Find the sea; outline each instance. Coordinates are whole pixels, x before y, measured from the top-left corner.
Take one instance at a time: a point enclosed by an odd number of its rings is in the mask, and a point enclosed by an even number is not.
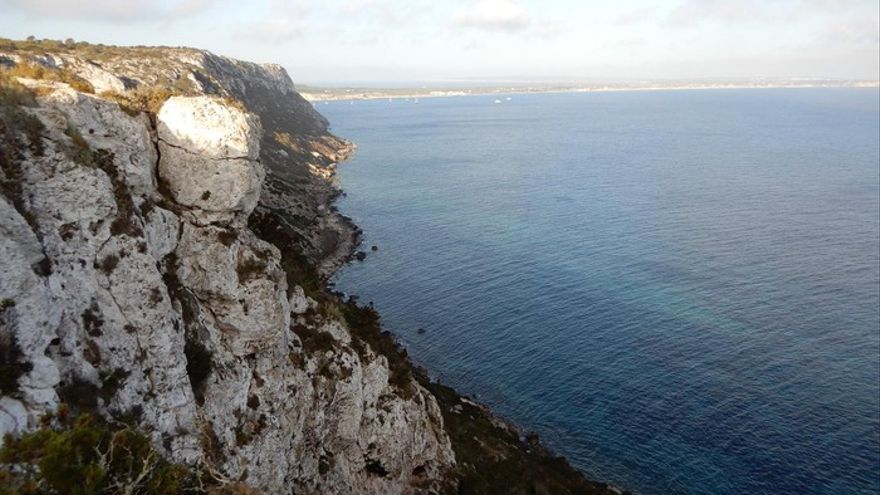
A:
[[[346,194],[337,206],[363,229],[366,260],[346,265],[333,279],[336,289],[376,305],[386,326],[433,377],[481,401],[525,431],[537,432],[544,443],[587,475],[638,494],[877,494],[880,490],[880,89],[822,89],[669,90],[665,91],[498,95],[318,103],[335,133],[357,143],[357,154],[340,166],[338,179]]]

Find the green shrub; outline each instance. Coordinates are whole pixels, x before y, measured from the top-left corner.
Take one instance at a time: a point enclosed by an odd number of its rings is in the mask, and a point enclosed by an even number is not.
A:
[[[244,483],[224,479],[219,473],[204,466],[190,466],[168,462],[153,446],[148,437],[131,425],[117,421],[107,421],[89,414],[72,415],[63,404],[57,412],[43,417],[42,428],[18,437],[7,435],[0,453],[0,495],[27,494],[90,495],[164,495],[185,493],[211,495],[259,495]]]
[[[192,468],[167,462],[152,446],[148,438],[131,427],[118,424],[109,424],[87,413],[73,418],[62,410],[57,416],[49,418],[45,427],[17,438],[7,435],[0,456],[0,461],[5,465],[0,478],[6,487],[16,487],[21,493],[94,494],[157,494],[180,493],[184,491],[201,491],[202,482],[200,474]]]

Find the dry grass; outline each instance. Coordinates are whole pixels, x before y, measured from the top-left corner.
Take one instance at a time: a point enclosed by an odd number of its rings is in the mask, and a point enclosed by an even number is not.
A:
[[[39,80],[58,82],[67,84],[72,88],[78,91],[86,93],[94,93],[94,88],[89,82],[73,73],[72,71],[62,68],[53,68],[31,63],[20,63],[11,68],[1,69],[5,78],[14,78],[18,77]]]
[[[276,131],[273,135],[274,140],[279,144],[284,147],[296,152],[300,152],[301,149],[295,138],[290,134],[286,132],[282,132]]]
[[[98,96],[114,101],[119,104],[122,109],[131,115],[136,115],[142,112],[145,112],[151,115],[156,115],[167,100],[173,96],[180,94],[174,90],[163,87],[142,87],[135,90],[123,93],[113,92],[103,92]]]

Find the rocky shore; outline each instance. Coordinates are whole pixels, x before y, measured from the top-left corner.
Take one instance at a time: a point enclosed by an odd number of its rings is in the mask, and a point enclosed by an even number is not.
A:
[[[327,121],[303,99],[282,67],[240,61],[189,48],[111,47],[78,43],[0,40],[0,423],[5,438],[0,457],[0,488],[13,492],[36,486],[58,491],[88,480],[101,493],[352,493],[617,493],[617,489],[593,482],[477,404],[432,381],[381,326],[378,313],[328,291],[326,281],[358,248],[361,231],[332,205],[339,192],[332,181],[336,165],[353,151],[354,145],[329,133]],[[77,459],[58,466],[52,459]]]

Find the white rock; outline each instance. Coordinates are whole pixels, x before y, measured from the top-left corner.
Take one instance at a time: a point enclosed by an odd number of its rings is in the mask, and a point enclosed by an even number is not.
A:
[[[289,299],[289,303],[292,314],[297,315],[304,314],[310,307],[309,300],[301,286],[297,285],[292,289]]]
[[[158,115],[158,138],[171,146],[184,149],[191,153],[210,158],[221,159],[238,158],[252,160],[257,160],[259,156],[259,147],[260,127],[258,118],[214,97],[178,97],[169,98],[162,106]]]
[[[166,181],[175,201],[179,204],[208,212],[225,213],[229,214],[224,218],[231,218],[232,214],[238,213],[249,214],[256,207],[264,175],[263,169],[258,162],[244,159],[217,159],[194,154],[181,149],[172,147],[160,141],[159,146],[161,157],[159,164],[159,176]]]
[[[155,190],[155,173],[156,151],[149,130],[149,119],[146,114],[131,116],[120,109],[117,103],[75,91],[69,88],[59,88],[43,98],[43,103],[63,114],[68,126],[77,131],[93,150],[110,149],[114,155],[114,160],[133,192],[141,194]]]
[[[71,66],[71,70],[78,76],[89,82],[93,87],[96,93],[109,92],[123,93],[127,88],[122,80],[94,63],[78,61],[74,60]]]
[[[167,184],[176,203],[204,212],[193,216],[197,223],[228,222],[238,213],[245,217],[256,207],[265,173],[258,160],[260,128],[258,119],[216,98],[206,97],[173,97],[163,104],[158,116],[158,132],[160,153],[159,174]]]
[[[0,398],[0,430],[4,435],[7,433],[18,434],[24,431],[28,425],[28,412],[23,403],[9,397],[4,396]]]

